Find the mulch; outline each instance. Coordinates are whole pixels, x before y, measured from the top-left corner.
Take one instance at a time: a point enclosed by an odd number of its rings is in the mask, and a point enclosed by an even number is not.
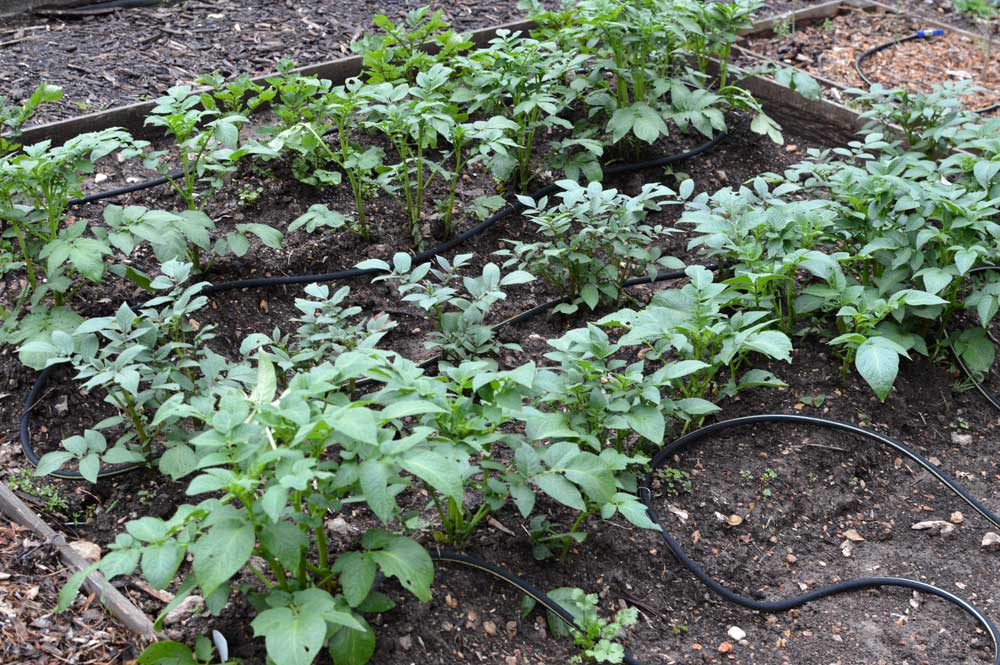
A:
[[[136,656],[136,637],[110,617],[93,594],[79,597],[68,612],[57,614],[53,611],[58,601],[58,593],[68,576],[55,551],[31,532],[9,523],[0,522],[0,559],[4,564],[0,573],[0,662],[12,665],[16,664],[53,665],[67,663],[83,665],[123,662]]]

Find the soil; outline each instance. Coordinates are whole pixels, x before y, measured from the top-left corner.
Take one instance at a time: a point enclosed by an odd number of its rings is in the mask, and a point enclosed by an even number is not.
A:
[[[869,48],[909,35],[927,26],[914,16],[853,9],[848,9],[839,15],[823,22],[802,22],[791,35],[764,34],[747,37],[743,45],[749,50],[848,87],[868,87],[858,74],[854,64],[858,55]],[[995,57],[988,59],[979,41],[960,33],[948,32],[943,37],[905,42],[872,55],[864,61],[864,71],[871,80],[890,88],[904,86],[919,92],[928,92],[937,84],[970,80],[983,89],[965,98],[966,107],[972,109],[987,107],[999,102],[1000,74]]]
[[[443,10],[445,18],[458,30],[470,30],[524,19],[516,1],[462,0],[458,2],[427,2],[423,0],[347,0],[331,3],[326,0],[250,0],[242,3],[229,0],[200,0],[146,8],[124,9],[107,14],[76,19],[27,15],[0,21],[0,86],[10,98],[25,98],[43,81],[63,87],[64,99],[45,107],[35,120],[39,122],[77,116],[159,96],[174,84],[191,83],[202,73],[218,70],[226,75],[271,73],[281,59],[290,59],[303,66],[352,55],[350,44],[372,29],[371,16],[382,13],[397,23],[409,12],[424,5]]]
[[[447,3],[418,0],[354,0],[337,2],[333,13],[327,0],[275,1],[198,0],[146,8],[118,9],[110,13],[76,18],[28,14],[0,21],[0,86],[11,99],[26,98],[42,81],[63,87],[64,99],[43,107],[34,122],[58,120],[154,98],[173,85],[192,82],[202,73],[217,70],[228,76],[240,73],[261,74],[272,72],[280,60],[288,58],[303,66],[352,54],[350,45],[371,29],[371,16],[382,12],[395,21],[424,4],[445,11],[445,17],[456,29],[468,30],[524,19],[515,0],[496,2],[475,0]],[[980,33],[984,24],[954,11],[951,0],[897,0],[897,5],[908,12],[929,16]],[[827,0],[769,0],[756,16],[763,18],[817,4]],[[558,6],[558,0],[546,0],[552,6]]]
[[[667,485],[655,489],[662,515],[668,502],[688,515],[684,523],[670,516],[670,527],[714,576],[736,589],[774,599],[841,579],[876,574],[909,576],[941,585],[973,600],[989,613],[1000,604],[997,555],[978,551],[986,524],[970,512],[949,538],[910,530],[911,523],[946,518],[964,507],[930,479],[871,444],[824,432],[770,428],[726,436],[689,452],[674,465],[689,476],[692,488],[669,495]],[[574,585],[599,594],[606,610],[632,604],[642,611],[640,622],[626,637],[627,647],[644,663],[794,663],[804,665],[923,662],[988,663],[988,642],[957,609],[900,591],[864,592],[819,602],[797,611],[770,617],[721,604],[669,558],[656,534],[633,529],[619,520],[592,525],[590,538],[563,563],[535,563],[520,515],[506,508],[464,548],[546,589]],[[854,375],[840,376],[826,346],[813,340],[796,340],[795,364],[769,367],[790,385],[784,390],[753,390],[723,404],[723,417],[772,411],[811,413],[867,425],[895,435],[933,457],[990,506],[1000,502],[995,415],[975,393],[953,393],[954,376],[945,368],[920,361],[905,365],[897,387],[883,406]],[[522,618],[516,592],[476,571],[440,566],[432,604],[420,604],[386,583],[399,606],[377,620],[379,643],[373,662],[386,665],[447,664],[464,661],[510,665],[567,663],[571,647],[549,638],[539,612]],[[51,481],[68,506],[51,510],[38,499],[33,504],[72,538],[107,545],[125,520],[144,514],[166,516],[184,499],[182,487],[148,471],[109,479],[95,486]],[[379,240],[368,248],[346,233],[327,233],[317,238],[292,236],[280,253],[255,246],[248,256],[215,265],[212,280],[340,269],[369,254],[384,257],[410,244],[396,203],[379,197],[373,204]],[[776,146],[749,132],[746,119],[735,119],[732,135],[711,153],[674,168],[691,176],[702,191],[737,185],[761,172],[783,170],[810,147],[831,147],[844,139],[834,127],[819,134],[786,124],[786,146]],[[288,328],[299,288],[218,293],[201,324],[218,323],[217,350],[228,353],[247,332]],[[268,188],[254,204],[241,207],[236,187],[228,187],[211,205],[224,226],[243,217],[278,225],[319,199],[347,213],[351,201],[280,178],[246,172],[240,180]],[[99,399],[56,377],[37,407],[32,439],[42,452],[101,417]],[[8,481],[27,467],[17,443],[16,422],[34,377],[7,348],[0,355],[0,465]],[[249,632],[250,609],[236,597],[220,618],[192,616],[170,626],[166,635],[187,640],[216,628],[226,635],[235,655],[262,664],[262,646]],[[384,287],[354,283],[350,299],[370,312],[387,311],[401,324],[385,345],[418,358],[426,323]],[[547,340],[602,313],[581,316],[539,318],[504,329],[503,338],[523,344],[524,352],[503,357],[507,365],[540,358]],[[475,251],[477,267],[507,238],[533,238],[529,223],[517,215],[458,251]],[[133,291],[109,279],[79,297],[85,315],[106,314]],[[535,284],[516,289],[494,314],[497,320],[553,297],[553,290]],[[366,512],[346,514],[336,545],[350,548],[374,520]],[[178,199],[164,189],[126,196],[120,203],[176,208]],[[97,170],[110,177],[93,190],[142,175],[134,167],[107,160]],[[122,589],[153,616],[164,605],[132,580],[124,580]],[[645,181],[675,182],[669,173],[650,172],[611,183],[633,194]],[[694,262],[682,233],[665,239],[665,251]],[[726,656],[718,651],[731,625],[748,633]],[[57,583],[55,578],[38,590],[37,603],[54,606]],[[863,537],[847,558],[841,547],[850,528]],[[568,517],[552,503],[540,501],[540,508],[560,523]],[[741,515],[741,526],[725,527],[714,513]],[[674,225],[677,209],[655,214],[653,223]],[[41,652],[16,653],[11,662],[34,662]],[[135,644],[105,663],[136,656]],[[102,204],[78,212],[100,220]],[[474,178],[463,186],[467,194],[486,185]],[[636,288],[640,301],[661,286]],[[80,656],[73,645],[63,645],[60,656]],[[765,488],[761,479],[769,468],[775,472]],[[47,635],[48,625],[31,636]]]

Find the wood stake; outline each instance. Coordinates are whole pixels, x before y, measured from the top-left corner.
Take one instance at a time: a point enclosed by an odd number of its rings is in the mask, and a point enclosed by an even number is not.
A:
[[[20,525],[31,530],[57,549],[63,561],[71,574],[84,569],[91,564],[71,547],[62,534],[55,531],[48,525],[2,482],[0,482],[0,510]],[[88,591],[95,593],[108,610],[128,629],[149,640],[155,639],[155,633],[152,622],[147,615],[111,584],[98,572],[94,572],[86,578],[83,585]]]

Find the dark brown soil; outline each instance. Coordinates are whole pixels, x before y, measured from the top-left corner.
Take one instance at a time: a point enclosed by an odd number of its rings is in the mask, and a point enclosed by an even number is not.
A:
[[[218,70],[226,75],[271,73],[281,59],[291,59],[303,66],[352,55],[350,44],[372,28],[371,17],[380,13],[397,22],[410,11],[425,5],[444,10],[446,19],[458,30],[469,30],[523,19],[516,0],[493,2],[478,0],[440,3],[411,0],[355,0],[332,2],[327,0],[267,1],[200,0],[148,8],[120,10],[111,14],[70,19],[26,15],[0,22],[0,86],[10,98],[25,98],[41,81],[64,87],[64,100],[45,107],[36,120],[55,120],[154,98],[175,84],[192,83],[202,73]]]
[[[746,38],[744,46],[749,50],[848,87],[868,87],[855,68],[856,57],[868,48],[909,35],[928,26],[912,15],[850,9],[828,20],[803,22],[789,35],[767,33]],[[1000,76],[995,57],[988,58],[980,41],[955,32],[948,32],[945,36],[907,42],[872,55],[864,61],[864,70],[869,79],[889,88],[906,87],[918,92],[929,92],[937,84],[970,80],[985,90],[966,97],[966,106],[971,109],[989,106],[997,102],[1000,88]]]
[[[741,591],[779,598],[840,579],[877,574],[908,576],[939,584],[970,598],[989,613],[1000,601],[997,556],[978,549],[986,524],[970,512],[949,538],[909,530],[914,521],[944,518],[965,508],[929,479],[869,443],[796,428],[769,428],[738,433],[692,450],[674,465],[691,475],[692,490],[656,499],[671,528],[715,577]],[[723,605],[673,562],[656,536],[616,522],[593,525],[591,537],[563,564],[534,562],[520,516],[508,508],[496,515],[497,523],[476,533],[466,549],[519,574],[541,587],[578,586],[600,594],[605,609],[633,603],[643,615],[625,642],[643,663],[785,663],[825,665],[832,663],[988,663],[987,641],[958,610],[899,591],[866,592],[824,601],[795,612],[769,617]],[[923,360],[905,366],[897,388],[883,406],[855,376],[841,377],[825,345],[798,339],[795,364],[770,367],[790,384],[785,390],[754,390],[724,404],[724,417],[771,411],[812,413],[877,427],[932,455],[991,506],[1000,501],[995,415],[975,393],[952,394],[953,375]],[[451,566],[438,569],[434,603],[423,605],[386,585],[400,605],[378,621],[379,646],[373,663],[442,665],[465,661],[507,665],[566,663],[572,651],[549,638],[537,613],[521,619],[517,594],[491,577]],[[144,514],[168,515],[183,498],[182,488],[151,473],[137,473],[93,486],[54,482],[71,507],[47,514],[52,523],[85,522],[68,528],[72,537],[107,544],[125,520]],[[390,201],[379,201],[381,248],[364,248],[344,233],[290,242],[281,253],[255,247],[250,256],[221,264],[212,278],[339,269],[363,255],[386,255],[408,245]],[[738,184],[759,172],[781,170],[807,149],[841,141],[837,130],[827,129],[828,143],[786,126],[787,147],[774,146],[748,131],[744,119],[714,153],[678,166],[707,191]],[[297,287],[219,293],[205,322],[219,324],[218,348],[225,353],[247,332],[287,328]],[[39,405],[33,433],[41,451],[92,422],[100,405],[66,381],[56,380]],[[17,445],[16,421],[34,376],[7,350],[0,357],[0,461],[7,475],[26,467]],[[284,181],[275,181],[263,201],[244,211],[231,187],[213,206],[277,225],[316,199],[347,207],[350,202]],[[190,639],[214,628],[224,632],[237,655],[262,664],[262,646],[249,634],[249,609],[236,598],[221,618],[194,618],[171,627],[167,635]],[[355,284],[351,298],[371,311],[391,311],[401,327],[387,344],[411,356],[419,355],[424,322],[402,309],[386,288]],[[589,318],[542,317],[505,330],[504,337],[523,344],[525,353],[505,358],[509,364],[540,356],[547,340]],[[516,216],[460,250],[476,252],[480,263],[508,237],[532,237],[526,221]],[[84,314],[106,313],[128,292],[109,281],[82,297]],[[497,319],[553,297],[541,284],[514,291],[496,313]],[[343,514],[347,527],[337,544],[348,548],[373,521],[366,513]],[[175,207],[177,201],[162,191],[129,196],[130,203]],[[651,172],[614,183],[629,192],[656,178],[672,184],[670,175]],[[127,581],[124,589],[152,615],[163,605]],[[734,624],[748,634],[726,657],[717,650]],[[667,251],[687,259],[683,234],[666,240]],[[863,537],[847,558],[840,549],[850,528]],[[743,517],[739,527],[722,526],[714,513]],[[667,502],[689,515],[683,524],[664,508]],[[567,517],[550,503],[540,503],[556,522]],[[768,468],[775,472],[765,498],[761,478]],[[658,214],[657,223],[673,224],[677,210]],[[99,219],[101,205],[80,213]],[[643,287],[635,295],[647,298],[653,287]]]

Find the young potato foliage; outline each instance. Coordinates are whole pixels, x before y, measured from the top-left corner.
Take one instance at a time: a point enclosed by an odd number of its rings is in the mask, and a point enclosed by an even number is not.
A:
[[[212,326],[194,326],[193,317],[207,304],[207,297],[198,294],[205,284],[184,285],[191,273],[191,265],[170,261],[163,265],[163,273],[151,281],[151,288],[161,292],[136,313],[124,302],[114,316],[93,318],[80,323],[72,333],[54,332],[50,342],[37,341],[24,344],[19,351],[45,360],[44,366],[68,363],[84,391],[98,391],[117,412],[80,436],[74,436],[62,441],[63,449],[44,454],[35,473],[41,476],[57,470],[70,461],[78,462],[81,474],[90,482],[96,482],[100,464],[153,461],[158,447],[166,447],[158,462],[160,471],[178,478],[196,465],[184,441],[188,433],[181,427],[182,413],[172,414],[164,408],[222,385],[239,384],[239,375],[226,375],[224,360],[204,345],[213,337]],[[102,431],[115,432],[125,430],[110,448]]]
[[[630,278],[644,275],[653,278],[660,268],[679,268],[684,266],[679,260],[664,256],[657,244],[668,231],[661,226],[645,223],[648,214],[678,202],[673,191],[659,184],[646,184],[637,196],[631,197],[614,189],[605,189],[599,182],[591,182],[585,187],[573,181],[563,180],[557,183],[562,191],[557,194],[559,202],[550,206],[547,196],[537,201],[527,197],[518,197],[525,208],[525,215],[537,228],[543,239],[537,242],[507,241],[511,248],[497,251],[497,255],[507,258],[503,267],[516,266],[542,278],[566,299],[554,311],[569,314],[576,313],[582,304],[593,310],[603,305],[619,305],[625,295],[624,284]],[[690,195],[690,185],[685,185],[683,194]]]
[[[491,173],[504,183],[514,174],[519,191],[525,191],[535,174],[531,164],[537,136],[545,135],[555,128],[572,129],[573,124],[561,116],[578,97],[569,80],[587,59],[585,54],[562,50],[554,41],[544,42],[522,36],[519,32],[499,30],[486,48],[480,49],[454,61],[454,67],[459,73],[461,82],[451,100],[468,106],[469,114],[480,112],[504,117],[513,122],[508,127],[509,137],[516,149],[509,155],[500,156],[490,162]]]
[[[2,237],[16,242],[36,304],[47,292],[52,295],[57,305],[62,305],[77,287],[74,276],[81,276],[91,281],[100,282],[104,267],[102,257],[110,252],[107,244],[83,235],[88,225],[83,221],[65,225],[66,213],[71,200],[83,195],[82,186],[85,178],[94,172],[95,162],[116,152],[126,158],[138,156],[145,143],[134,141],[129,134],[118,128],[81,134],[58,146],[53,146],[51,141],[44,141],[0,157],[0,220],[4,221]]]
[[[169,89],[166,95],[156,100],[156,105],[144,124],[162,128],[176,143],[181,170],[180,178],[175,178],[171,173],[174,167],[165,159],[169,153],[166,149],[147,153],[145,164],[167,178],[171,186],[183,200],[189,210],[203,210],[205,197],[222,189],[225,176],[235,171],[235,162],[240,158],[240,127],[249,121],[245,115],[234,113],[224,113],[219,109],[210,93],[196,93],[191,86],[179,85]],[[207,191],[198,192],[199,185],[206,187]]]
[[[60,100],[63,95],[62,89],[57,86],[45,83],[40,83],[33,93],[19,104],[11,102],[6,96],[0,95],[0,128],[3,134],[0,138],[0,156],[14,152],[20,148],[20,144],[16,142],[21,135],[23,127],[31,120],[42,105]]]
[[[522,270],[514,270],[503,276],[499,267],[491,263],[485,265],[480,276],[462,276],[460,272],[474,257],[470,254],[457,255],[452,262],[442,256],[435,257],[436,267],[430,261],[413,267],[410,254],[396,253],[392,265],[374,258],[356,265],[362,269],[378,269],[387,273],[374,278],[374,282],[390,281],[395,282],[404,302],[412,303],[428,314],[436,327],[425,347],[439,352],[443,360],[453,361],[498,354],[503,349],[520,350],[519,345],[499,342],[493,327],[485,323],[486,316],[494,304],[506,298],[503,287],[526,283],[534,280],[534,276]]]
[[[464,35],[455,32],[443,18],[444,12],[424,6],[408,12],[402,24],[394,23],[382,13],[373,17],[373,23],[381,32],[369,34],[351,44],[352,50],[362,56],[366,73],[371,83],[394,83],[403,82],[414,83],[418,74],[431,68],[435,65],[450,62],[459,54],[472,46],[472,42]]]

